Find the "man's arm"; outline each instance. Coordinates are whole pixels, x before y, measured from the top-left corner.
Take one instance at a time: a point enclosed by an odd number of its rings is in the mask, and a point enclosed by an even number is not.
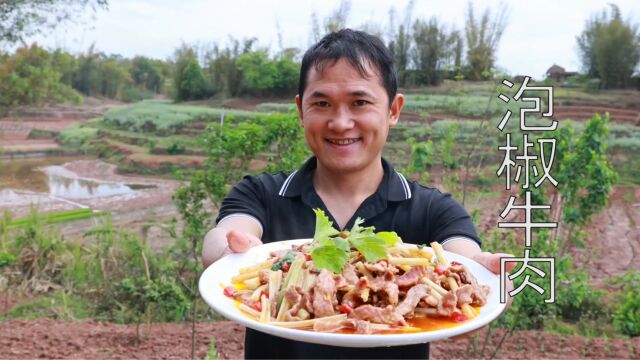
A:
[[[262,237],[262,226],[257,219],[249,215],[239,213],[230,215],[220,220],[216,227],[209,231],[205,237],[202,252],[202,262],[205,268],[223,256],[233,252],[242,252],[247,251],[250,247],[261,244],[260,238]]]

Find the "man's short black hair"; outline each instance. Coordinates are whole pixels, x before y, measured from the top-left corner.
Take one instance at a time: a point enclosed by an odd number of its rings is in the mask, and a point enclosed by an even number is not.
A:
[[[365,66],[367,62],[376,69],[389,98],[389,107],[396,94],[398,88],[396,69],[392,54],[381,40],[377,37],[361,31],[345,29],[330,33],[325,36],[316,44],[307,50],[302,60],[299,83],[298,94],[302,100],[307,81],[307,77],[310,67],[314,66],[317,71],[321,71],[326,64],[333,64],[341,59],[346,59],[364,78],[373,75],[367,73]]]

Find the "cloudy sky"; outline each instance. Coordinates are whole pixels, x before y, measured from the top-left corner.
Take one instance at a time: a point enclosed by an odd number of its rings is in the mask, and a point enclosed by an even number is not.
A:
[[[278,49],[278,27],[281,31],[283,46],[305,48],[309,45],[311,29],[311,15],[314,11],[321,20],[339,6],[341,0],[243,0],[227,1],[205,0],[110,0],[109,10],[99,12],[83,26],[64,26],[49,34],[32,39],[51,47],[61,47],[73,52],[83,52],[94,42],[97,49],[108,54],[120,54],[127,57],[142,55],[158,58],[168,58],[182,42],[205,45],[215,42],[224,44],[230,35],[236,38],[257,37],[260,45]],[[477,14],[489,7],[496,13],[501,7],[507,7],[508,23],[497,54],[497,64],[512,74],[522,74],[540,78],[549,66],[556,63],[570,70],[580,70],[575,37],[582,31],[587,18],[606,8],[610,2],[619,5],[624,18],[640,24],[640,0],[563,0],[512,1],[478,0],[472,2]],[[356,27],[366,23],[376,24],[384,30],[388,29],[390,8],[396,7],[397,23],[402,22],[402,15],[409,0],[353,0],[348,21],[349,26]],[[415,0],[412,19],[436,17],[450,27],[463,28],[465,11],[469,3],[462,0]]]

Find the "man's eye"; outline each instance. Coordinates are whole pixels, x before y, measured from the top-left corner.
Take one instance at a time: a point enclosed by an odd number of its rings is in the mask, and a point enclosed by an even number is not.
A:
[[[328,107],[331,105],[328,102],[324,101],[318,101],[320,102],[316,102],[315,101],[314,106],[323,108]]]
[[[360,99],[355,101],[354,100],[354,105],[357,106],[364,106],[368,104],[370,104],[370,102],[365,100]]]

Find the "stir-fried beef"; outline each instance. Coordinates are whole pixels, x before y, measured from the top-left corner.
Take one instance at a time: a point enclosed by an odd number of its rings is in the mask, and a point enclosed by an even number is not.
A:
[[[337,302],[336,293],[337,291],[333,277],[330,272],[325,269],[322,269],[316,280],[313,290],[313,311],[317,317],[321,317],[335,315],[334,306]]]
[[[405,315],[413,311],[417,305],[419,301],[429,293],[429,287],[423,284],[419,284],[414,286],[408,291],[406,297],[397,307],[395,311],[402,315]]]
[[[360,320],[366,320],[375,323],[395,325],[407,325],[402,315],[395,311],[392,305],[382,308],[367,304],[358,307],[351,311],[350,316],[352,318]]]
[[[338,319],[322,320],[322,319],[315,322],[313,327],[314,331],[323,332],[335,332],[345,328],[349,328],[354,329],[357,334],[368,334],[372,332],[368,321],[355,319]]]
[[[456,295],[453,291],[449,291],[440,299],[437,308],[437,314],[441,316],[450,316],[456,310],[457,300]]]
[[[399,291],[398,285],[394,281],[395,275],[394,277],[393,273],[388,272],[383,275],[374,278],[371,282],[366,284],[374,291],[379,292],[386,297],[387,303],[394,305],[398,303]]]
[[[422,298],[421,303],[423,303],[423,306],[432,307],[437,307],[438,303],[438,299],[434,296],[432,294],[428,294],[428,295]]]
[[[457,304],[460,306],[472,303],[473,299],[471,295],[474,289],[471,285],[467,284],[466,284],[456,290]]]
[[[267,284],[269,280],[269,269],[265,269],[258,272],[258,277],[261,284]]]
[[[409,287],[417,284],[423,275],[424,267],[420,266],[413,267],[407,272],[401,275],[396,278],[396,282],[399,287]]]
[[[349,284],[354,285],[358,282],[359,278],[353,265],[349,263],[346,263],[343,269],[342,275]]]
[[[338,289],[346,289],[350,287],[351,286],[347,281],[342,275],[335,275],[334,278],[335,283],[335,287]]]
[[[471,274],[465,266],[460,264],[461,265],[453,265],[447,270],[451,273],[455,273],[458,274],[460,279],[463,284],[469,284],[473,286],[473,287],[477,287],[478,285],[476,278]]]

